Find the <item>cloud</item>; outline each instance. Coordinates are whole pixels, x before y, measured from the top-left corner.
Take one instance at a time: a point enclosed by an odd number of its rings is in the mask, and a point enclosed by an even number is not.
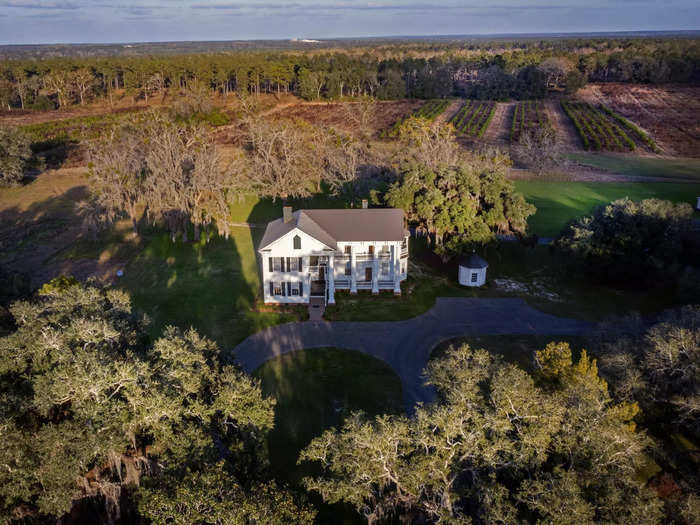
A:
[[[0,7],[5,8],[11,8],[35,10],[74,10],[79,9],[84,6],[77,3],[68,1],[52,2],[42,2],[19,0],[5,0],[0,2]]]
[[[222,3],[207,3],[190,5],[192,9],[203,10],[211,10],[234,11],[263,9],[268,10],[293,10],[316,11],[458,11],[481,10],[544,10],[567,9],[572,6],[551,4],[543,5],[512,4],[492,5],[467,5],[445,4],[407,3],[398,4],[360,3],[345,2],[330,4],[282,3],[258,3],[224,2]]]

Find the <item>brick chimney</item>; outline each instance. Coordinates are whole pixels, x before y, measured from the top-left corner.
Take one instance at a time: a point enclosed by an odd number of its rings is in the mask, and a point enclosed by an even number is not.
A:
[[[293,220],[292,219],[292,207],[290,206],[284,206],[283,209],[283,221],[284,223],[288,223]]]

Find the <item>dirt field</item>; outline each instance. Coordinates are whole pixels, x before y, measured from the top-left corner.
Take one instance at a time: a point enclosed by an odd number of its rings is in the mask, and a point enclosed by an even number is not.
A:
[[[605,104],[645,129],[667,154],[696,157],[700,157],[700,87],[669,85],[656,86],[612,83],[608,84],[591,84],[577,94],[577,98],[593,104],[601,103]]]
[[[277,118],[292,119],[301,119],[313,124],[333,127],[350,132],[354,131],[355,124],[349,120],[347,116],[350,103],[308,102],[288,105],[278,110],[269,111],[267,115],[273,115]],[[387,101],[378,102],[374,118],[370,124],[373,134],[377,134],[384,129],[389,127],[402,117],[410,113],[422,105],[425,101],[403,100],[401,101]]]

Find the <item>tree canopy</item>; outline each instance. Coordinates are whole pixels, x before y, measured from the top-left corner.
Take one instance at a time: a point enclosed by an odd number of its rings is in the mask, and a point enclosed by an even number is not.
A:
[[[446,356],[430,363],[426,378],[438,390],[438,402],[418,408],[412,418],[383,416],[368,421],[360,412],[350,417],[340,429],[326,431],[302,452],[300,460],[317,462],[322,473],[305,478],[306,487],[319,493],[328,502],[347,502],[364,514],[370,523],[391,518],[446,523],[588,523],[592,522],[653,524],[661,521],[660,501],[634,478],[651,440],[637,430],[633,420],[639,410],[635,403],[614,403],[605,382],[599,377],[596,362],[583,351],[576,361],[567,343],[552,343],[536,354],[537,372],[531,375],[512,364],[505,364],[484,350],[474,350],[465,345],[448,351]]]
[[[637,202],[625,198],[597,208],[592,215],[575,220],[568,225],[556,242],[556,246],[567,255],[572,263],[579,265],[586,273],[599,279],[620,283],[649,284],[660,281],[665,281],[677,274],[679,259],[683,249],[683,235],[689,229],[693,212],[692,207],[686,203],[677,203],[656,199],[648,199]]]
[[[402,130],[401,135],[407,142],[404,152],[408,160],[401,164],[397,181],[390,186],[384,197],[387,204],[405,210],[408,221],[434,236],[437,245],[436,250],[444,256],[462,251],[467,246],[486,243],[494,239],[497,233],[526,233],[527,219],[536,209],[520,195],[516,193],[512,184],[506,177],[505,171],[510,162],[508,156],[495,149],[469,155],[459,154],[450,126],[445,126],[443,131],[436,131],[426,123],[409,123],[407,130]]]
[[[291,497],[266,478],[265,435],[273,427],[274,401],[263,396],[257,382],[235,367],[228,365],[215,344],[194,331],[170,327],[151,345],[143,321],[132,315],[129,297],[123,292],[62,278],[45,285],[33,300],[16,302],[10,308],[18,329],[0,340],[0,428],[4,445],[0,453],[0,509],[4,519],[46,516],[58,518],[84,502],[103,503],[103,520],[118,518],[123,497],[139,498],[143,514],[159,524],[175,519],[180,523],[270,523],[266,516],[277,513],[277,507],[289,509],[286,521],[305,521],[309,511],[296,507]],[[222,491],[207,490],[224,480]]]

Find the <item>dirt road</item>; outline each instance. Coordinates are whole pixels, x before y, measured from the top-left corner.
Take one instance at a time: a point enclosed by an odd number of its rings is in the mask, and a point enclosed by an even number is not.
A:
[[[514,102],[508,102],[506,103],[497,103],[495,111],[492,120],[483,137],[484,141],[491,144],[502,146],[508,145],[510,137],[510,127],[515,104]]]
[[[562,143],[566,149],[574,150],[578,150],[582,149],[582,144],[574,126],[561,107],[560,103],[555,100],[550,100],[545,102],[545,107],[549,119],[556,131],[557,137]]]

